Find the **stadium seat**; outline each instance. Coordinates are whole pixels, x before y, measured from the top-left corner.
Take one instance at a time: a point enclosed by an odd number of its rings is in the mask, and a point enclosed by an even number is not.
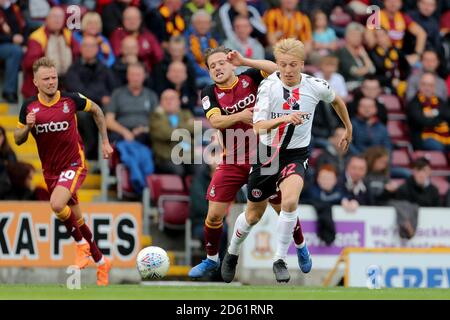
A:
[[[450,170],[449,166],[448,165],[447,159],[443,152],[439,151],[430,151],[416,150],[418,151],[414,151],[412,156],[413,160],[416,160],[417,158],[424,157],[429,161],[432,169],[435,169]]]
[[[399,149],[397,150],[393,150],[392,153],[392,161],[391,165],[394,167],[402,167],[409,168],[411,163],[410,158],[408,152],[404,149]]]
[[[130,200],[134,200],[138,198],[138,195],[134,192],[130,181],[130,177],[129,172],[125,165],[121,163],[120,163],[115,166],[115,170],[117,181],[117,195],[118,199],[123,200],[125,199]]]
[[[439,195],[442,197],[446,196],[447,193],[449,189],[449,184],[445,177],[437,176],[432,176],[431,179],[431,183],[436,186],[439,191]]]
[[[384,94],[380,96],[380,100],[384,103],[388,112],[401,112],[402,110],[401,104],[399,99],[397,96],[388,94]]]
[[[147,177],[147,184],[149,188],[150,196],[151,200],[156,204],[158,200],[161,195],[187,195],[182,179],[180,176],[172,174],[154,174]]]
[[[400,120],[388,120],[387,125],[387,130],[391,139],[392,143],[400,145],[405,146],[410,143],[410,140],[408,136],[408,132],[407,127],[405,122]]]

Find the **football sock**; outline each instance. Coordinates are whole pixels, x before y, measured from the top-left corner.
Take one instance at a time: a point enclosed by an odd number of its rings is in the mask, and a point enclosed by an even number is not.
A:
[[[61,212],[57,212],[56,215],[64,224],[67,230],[77,243],[81,242],[83,238],[83,237],[78,226],[76,218],[69,206],[65,206],[63,210]]]
[[[88,243],[90,247],[90,251],[92,255],[92,257],[96,263],[100,261],[103,257],[101,252],[97,246],[95,240],[94,242],[92,234],[89,228],[85,223],[83,218],[80,218],[77,222],[78,225],[81,233],[84,238]]]
[[[297,221],[297,216],[295,211],[289,213],[282,210],[278,218],[276,230],[277,232],[277,247],[275,255],[274,260],[275,261],[279,259],[285,260],[286,258],[288,249],[292,239],[292,234]]]
[[[235,255],[239,255],[241,247],[242,244],[248,235],[251,230],[252,226],[248,224],[246,219],[245,216],[245,212],[242,212],[238,217],[235,222],[234,229],[228,250],[229,253]]]
[[[208,258],[217,262],[218,260],[218,254],[220,239],[222,235],[223,229],[223,222],[222,224],[221,222],[219,226],[211,226],[205,221],[204,229],[204,233],[206,245],[206,250]]]
[[[300,248],[304,246],[304,238],[300,221],[298,217],[297,218],[297,219],[293,234],[294,241],[297,248]]]

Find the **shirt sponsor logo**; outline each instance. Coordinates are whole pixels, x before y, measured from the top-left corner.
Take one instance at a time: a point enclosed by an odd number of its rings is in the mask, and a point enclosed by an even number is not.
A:
[[[244,109],[248,106],[256,101],[256,98],[254,94],[250,94],[250,95],[238,101],[238,102],[231,106],[223,107],[227,113],[232,114],[240,111]]]
[[[57,122],[53,122],[53,121],[49,123],[38,124],[35,126],[36,130],[36,134],[46,133],[51,132],[56,132],[65,131],[69,128],[69,124],[67,121]]]

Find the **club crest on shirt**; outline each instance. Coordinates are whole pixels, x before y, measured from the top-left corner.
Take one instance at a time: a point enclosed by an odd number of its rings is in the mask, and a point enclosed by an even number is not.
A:
[[[249,84],[244,78],[242,81],[242,86],[243,88],[247,88],[249,85]]]
[[[215,197],[216,193],[215,195],[215,186],[214,184],[211,188],[210,193],[209,192],[210,197]]]
[[[67,102],[64,102],[63,107],[63,111],[64,113],[68,113],[70,112],[69,105],[68,107]]]
[[[202,98],[202,105],[204,109],[205,110],[206,110],[211,106],[210,101],[208,96],[204,96],[206,97]]]
[[[218,94],[218,99],[221,99],[224,95],[225,97],[225,92],[222,92]]]

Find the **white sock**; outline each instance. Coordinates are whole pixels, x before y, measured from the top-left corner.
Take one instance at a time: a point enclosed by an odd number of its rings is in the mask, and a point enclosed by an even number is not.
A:
[[[304,247],[306,242],[305,239],[301,244],[297,245],[296,243],[295,246],[295,247],[300,249]]]
[[[102,257],[96,264],[98,266],[103,265],[105,262],[103,254]]]
[[[83,237],[80,241],[76,241],[77,245],[80,245],[88,243],[87,242]]]
[[[212,256],[208,255],[207,254],[207,258],[212,260],[216,262],[218,262],[219,258],[218,253]]]
[[[235,223],[233,232],[232,236],[228,250],[228,253],[235,255],[239,255],[241,247],[242,244],[248,235],[251,230],[253,226],[249,225],[245,217],[245,211],[238,216],[238,217]]]
[[[297,216],[296,212],[289,212],[281,211],[278,220],[276,229],[277,233],[277,249],[275,254],[274,261],[281,259],[285,261],[287,254],[288,249],[290,244],[292,240],[292,234],[297,221]]]

